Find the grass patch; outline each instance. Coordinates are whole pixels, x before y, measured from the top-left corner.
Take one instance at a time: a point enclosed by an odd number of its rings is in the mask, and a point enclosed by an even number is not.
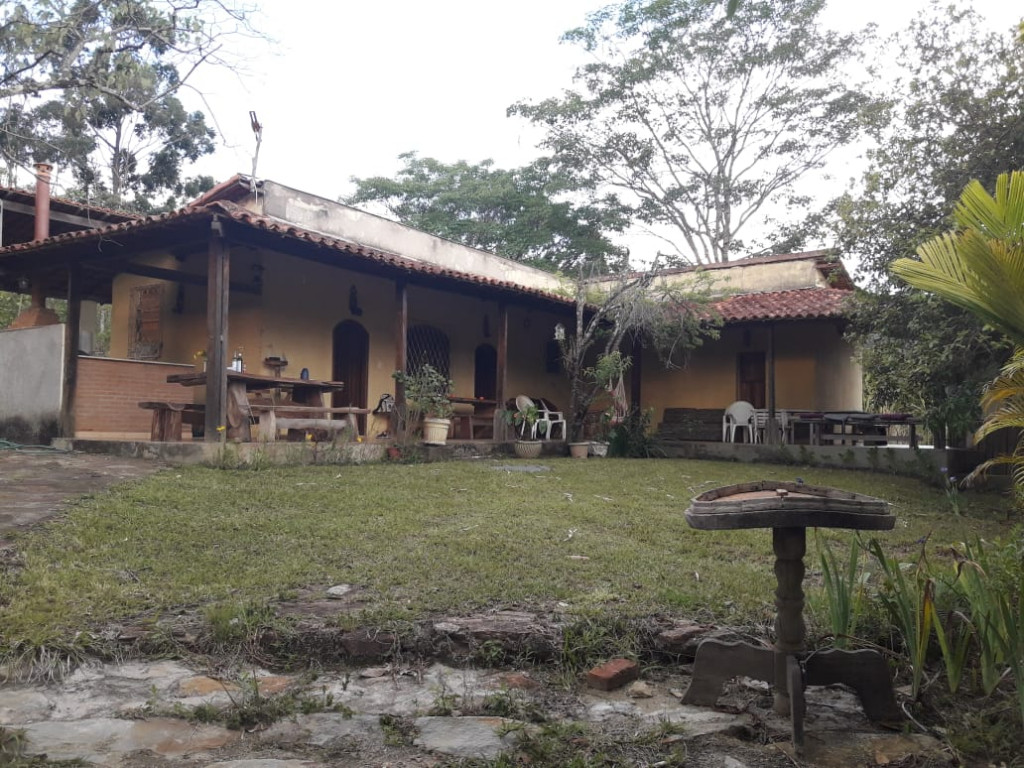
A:
[[[60,519],[18,537],[20,566],[0,575],[0,624],[6,649],[41,647],[75,637],[75,632],[143,614],[153,616],[202,605],[215,634],[227,642],[260,617],[253,608],[306,585],[355,584],[363,588],[370,614],[409,620],[441,612],[463,613],[491,605],[562,605],[581,616],[631,617],[668,612],[741,623],[764,623],[774,616],[770,537],[766,531],[694,531],[682,517],[691,497],[710,487],[763,478],[792,479],[797,472],[808,482],[879,496],[892,502],[899,519],[896,531],[879,535],[888,549],[908,553],[924,535],[935,548],[976,535],[991,538],[1008,529],[1009,503],[998,495],[964,495],[964,516],[952,517],[943,491],[912,479],[837,470],[681,460],[606,460],[585,462],[557,459],[544,462],[551,471],[536,474],[496,471],[490,462],[344,467],[263,468],[259,472],[187,468],[166,471],[138,483],[82,500]],[[595,629],[580,647],[603,644]],[[845,540],[846,532],[828,531],[828,540]],[[818,561],[811,547],[809,569]]]

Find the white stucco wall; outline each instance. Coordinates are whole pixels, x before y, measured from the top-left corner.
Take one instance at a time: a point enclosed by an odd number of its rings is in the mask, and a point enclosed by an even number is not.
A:
[[[263,214],[312,230],[408,258],[451,269],[483,276],[541,290],[555,292],[563,289],[563,284],[556,275],[479,250],[433,236],[375,215],[320,197],[289,188],[271,181],[264,181],[260,198]]]
[[[26,434],[41,433],[59,420],[62,396],[64,338],[65,328],[63,324],[42,327],[0,331],[0,435],[9,434],[14,440],[26,440]]]
[[[745,263],[741,260],[730,263],[728,267],[707,269],[699,273],[710,279],[712,292],[716,294],[780,291],[817,287],[821,288],[828,287],[828,281],[817,267],[815,260],[795,259],[791,261],[774,261]],[[692,284],[697,278],[698,272],[668,272],[662,279],[669,284],[684,285]]]

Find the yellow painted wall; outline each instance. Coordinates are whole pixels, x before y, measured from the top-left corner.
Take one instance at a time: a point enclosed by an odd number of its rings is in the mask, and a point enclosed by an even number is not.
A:
[[[567,413],[569,406],[569,383],[561,368],[556,372],[547,372],[547,343],[554,338],[555,325],[560,322],[567,327],[574,323],[570,308],[562,315],[537,309],[512,306],[509,310],[509,355],[507,377],[507,396],[511,398],[521,394],[546,398]]]
[[[775,357],[776,404],[778,408],[817,410],[859,410],[862,406],[862,379],[860,367],[853,359],[853,350],[840,336],[836,323],[829,321],[779,323],[775,327]],[[689,363],[682,370],[666,371],[651,349],[644,352],[641,396],[643,407],[655,409],[654,422],[661,421],[665,408],[680,407],[723,409],[738,398],[737,357],[744,352],[764,351],[767,365],[768,329],[766,325],[752,325],[747,328],[731,327],[723,329],[720,340],[710,342],[692,353]]]
[[[337,323],[353,319],[367,330],[370,340],[367,404],[373,407],[381,393],[394,393],[396,303],[394,280],[247,248],[235,248],[231,255],[231,282],[251,282],[261,275],[262,295],[231,292],[228,350],[242,349],[248,371],[271,373],[261,363],[267,356],[285,356],[290,362],[283,375],[296,378],[304,367],[314,379],[329,379],[332,375],[332,333]],[[817,410],[859,409],[862,403],[862,381],[851,348],[841,339],[835,322],[811,321],[776,324],[776,406]],[[654,408],[656,424],[667,407],[724,408],[737,398],[737,357],[742,351],[768,351],[768,328],[764,325],[723,328],[721,338],[695,351],[685,369],[666,372],[650,349],[643,359],[642,405]],[[414,285],[408,292],[409,325],[430,324],[447,334],[451,345],[451,373],[457,395],[473,396],[475,348],[486,342],[497,347],[498,302]],[[515,305],[509,307],[509,335],[506,397],[522,394],[546,397],[567,411],[569,386],[563,373],[547,371],[547,346],[557,322],[573,325],[569,309],[563,314]],[[162,313],[163,362],[195,363],[194,353],[206,346],[206,289],[186,285],[182,301],[178,303],[178,285],[167,282]],[[160,281],[123,274],[114,281],[111,356],[126,356],[130,288]],[[154,266],[205,275],[205,257],[199,254],[183,264],[170,256],[147,261]],[[348,304],[351,286],[356,288],[361,315],[353,315]]]
[[[395,288],[392,280],[361,274],[279,254],[267,255],[264,260],[263,330],[260,360],[269,356],[284,356],[289,363],[282,375],[297,378],[303,368],[308,368],[311,378],[329,380],[333,372],[333,331],[339,323],[349,320],[359,323],[369,334],[368,406],[372,408],[382,392],[393,392],[395,301]],[[361,315],[354,315],[349,308],[350,290],[355,285]]]
[[[282,375],[296,377],[306,367],[313,379],[328,379],[332,377],[333,329],[346,319],[358,322],[369,334],[368,406],[373,407],[382,393],[394,393],[396,306],[394,280],[355,272],[275,253],[235,248],[231,254],[231,281],[252,282],[255,264],[261,267],[262,295],[232,291],[230,298],[228,350],[241,350],[249,371],[271,374],[261,361],[270,356],[285,356],[289,363]],[[451,374],[457,395],[473,396],[475,351],[483,343],[497,347],[498,302],[415,285],[408,289],[409,327],[424,324],[438,328],[450,338]],[[181,306],[175,310],[178,288],[175,283],[122,274],[115,280],[111,355],[126,356],[131,287],[165,282],[164,303],[161,319],[164,343],[162,362],[196,363],[195,354],[206,347],[206,290],[199,286],[185,286]],[[550,312],[514,306],[509,309],[509,334],[506,396],[528,394],[547,397],[563,408],[568,408],[568,384],[563,374],[546,372],[546,344],[559,320],[567,324],[569,312],[560,317]],[[152,266],[204,275],[205,261],[201,255],[183,263],[170,256],[146,261]],[[356,288],[361,315],[353,315],[348,304],[351,286]]]
[[[201,286],[179,284],[175,282],[121,273],[113,281],[110,357],[127,357],[131,290],[135,287],[156,284],[164,285],[161,319],[163,349],[158,361],[188,364],[197,364],[196,353],[206,348],[207,332],[206,289]],[[251,293],[231,292],[228,325],[228,348],[230,356],[237,348],[247,360],[252,352],[261,348],[260,296]],[[205,277],[205,257],[193,256],[183,262],[169,255],[164,257],[156,256],[137,262],[148,266],[178,270]],[[230,281],[252,283],[255,265],[261,263],[258,254],[248,250],[232,253]]]

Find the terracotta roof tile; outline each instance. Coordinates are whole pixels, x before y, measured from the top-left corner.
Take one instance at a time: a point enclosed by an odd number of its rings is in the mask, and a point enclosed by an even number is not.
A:
[[[850,290],[831,288],[807,288],[793,290],[740,294],[716,302],[715,306],[725,323],[780,320],[798,320],[835,318],[845,316],[844,303],[853,294]]]
[[[51,209],[72,213],[82,213],[94,215],[103,219],[103,223],[107,221],[129,221],[141,218],[139,214],[79,202],[71,199],[58,196],[51,196],[50,201]],[[35,191],[6,186],[0,186],[0,197],[17,200],[25,204],[34,205],[35,197]]]
[[[141,232],[195,219],[219,215],[252,228],[326,248],[340,253],[355,254],[365,259],[402,271],[435,276],[465,283],[485,286],[568,305],[574,301],[565,295],[523,286],[519,284],[443,267],[309,230],[280,220],[257,214],[225,199],[199,206],[194,205],[172,212],[148,216],[103,227],[59,234],[42,241],[21,243],[0,249],[0,256],[35,249],[45,249],[69,242],[104,241],[119,233]],[[851,294],[849,290],[834,288],[809,288],[783,291],[740,294],[716,302],[715,306],[725,323],[779,320],[819,319],[844,316],[843,303]]]
[[[280,220],[254,213],[232,202],[222,200],[201,206],[191,206],[171,212],[154,215],[95,229],[58,234],[44,240],[16,244],[0,249],[0,256],[36,249],[42,250],[69,242],[87,242],[91,240],[108,240],[116,234],[141,232],[217,214],[252,228],[316,245],[341,253],[357,254],[365,259],[403,271],[435,276],[535,297],[571,306],[573,300],[565,295],[523,286],[519,284],[443,267],[391,253],[350,241],[312,231]]]

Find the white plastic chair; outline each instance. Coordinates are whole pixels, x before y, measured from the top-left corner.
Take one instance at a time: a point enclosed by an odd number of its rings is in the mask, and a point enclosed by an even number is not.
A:
[[[566,421],[563,413],[552,403],[544,398],[537,398],[536,401],[540,416],[536,425],[546,421],[546,429],[544,433],[546,439],[554,439],[553,435],[554,427],[561,424],[561,440],[565,441],[567,436]]]
[[[746,401],[736,401],[726,408],[723,417],[723,426],[722,441],[735,442],[736,429],[746,429],[746,442],[756,442],[756,435],[755,410],[752,404]]]
[[[521,414],[525,414],[529,409],[537,407],[533,400],[527,396],[520,395],[515,398],[516,407]],[[529,439],[536,440],[537,424],[535,421],[531,426],[524,420],[519,426],[519,434],[521,438],[527,439],[527,429],[529,429]]]
[[[754,442],[770,442],[768,433],[769,415],[768,409],[755,409],[755,417]],[[787,411],[780,409],[775,410],[776,427],[779,437],[780,444],[787,444],[790,431],[789,416]]]

